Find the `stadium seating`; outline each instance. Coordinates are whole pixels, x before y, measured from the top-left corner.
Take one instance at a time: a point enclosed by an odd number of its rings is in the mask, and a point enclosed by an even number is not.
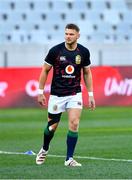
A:
[[[125,0],[62,0],[12,0],[0,0],[0,43],[35,43],[44,43],[54,42],[58,40],[58,42],[62,40],[63,33],[66,23],[75,23],[79,25],[81,29],[82,41],[85,42],[89,41],[96,42],[100,41],[105,42],[110,40],[110,42],[124,41],[132,41],[132,14],[131,10],[126,5]]]

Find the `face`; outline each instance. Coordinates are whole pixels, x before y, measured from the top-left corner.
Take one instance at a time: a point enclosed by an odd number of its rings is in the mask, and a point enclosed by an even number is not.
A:
[[[78,34],[80,33],[73,29],[65,29],[65,42],[69,45],[71,45],[77,42],[77,38],[78,39],[80,35]]]

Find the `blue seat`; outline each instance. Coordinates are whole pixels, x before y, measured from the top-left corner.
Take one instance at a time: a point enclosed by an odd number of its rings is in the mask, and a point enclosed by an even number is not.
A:
[[[104,16],[104,21],[112,24],[118,24],[120,21],[119,15],[117,11],[115,10],[106,10],[103,12]]]
[[[27,10],[31,10],[31,6],[30,5],[31,2],[26,0],[21,0],[23,1],[16,0],[15,3],[15,10],[17,11],[21,11],[25,10],[26,11]]]
[[[44,11],[50,10],[49,2],[51,1],[45,0],[35,0],[37,1],[34,0],[33,2],[34,6],[34,10],[40,12],[41,11],[42,12],[46,12]]]
[[[91,0],[92,6],[92,10],[94,10],[102,12],[106,9],[106,5],[104,0]]]
[[[62,16],[61,18],[61,13],[57,11],[46,11],[47,16],[46,20],[52,22],[52,21],[56,22],[60,22],[63,21]]]
[[[80,28],[80,33],[83,35],[85,35],[93,33],[93,27],[91,22],[87,21],[78,21],[77,25],[78,24]]]
[[[25,32],[21,31],[17,32],[15,31],[11,31],[9,32],[4,32],[2,33],[2,37],[3,43],[7,43],[5,44],[10,43],[14,43],[19,44],[24,43],[26,39],[25,36]]]
[[[117,30],[119,31],[123,31],[121,32],[125,31],[123,32],[128,32],[132,31],[132,24],[131,24],[127,22],[122,22],[117,25]]]
[[[86,2],[87,1],[82,0],[79,0],[75,1],[71,1],[73,6],[73,10],[75,10],[79,12],[79,11],[83,11],[83,12],[88,10],[88,8]]]
[[[68,5],[67,1],[61,0],[55,0],[57,1],[52,1],[52,10],[55,11],[63,11],[64,12],[68,10]]]
[[[98,22],[102,22],[104,18],[100,16],[102,15],[100,14],[104,15],[103,14],[95,10],[93,10],[85,12],[85,17],[87,21],[94,22],[94,23]]]
[[[48,43],[47,33],[45,31],[39,30],[41,31],[31,31],[30,33],[26,33],[28,34],[28,37],[30,37],[28,40],[29,43],[42,43],[40,44]]]
[[[123,22],[127,23],[131,23],[132,25],[132,11],[130,10],[126,11],[123,13]]]
[[[111,9],[118,11],[118,10],[121,11],[126,11],[127,10],[127,6],[125,0],[111,0],[109,1],[111,5]]]
[[[65,18],[66,22],[72,23],[75,23],[82,20],[81,15],[79,11],[72,11],[72,13],[66,13],[66,20]]]
[[[11,4],[10,6],[11,0],[1,0],[0,3],[0,12],[5,12],[6,11],[7,12],[11,10]]]

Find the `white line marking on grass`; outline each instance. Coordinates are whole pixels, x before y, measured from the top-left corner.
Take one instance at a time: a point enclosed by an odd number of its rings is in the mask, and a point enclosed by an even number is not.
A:
[[[74,156],[75,158],[82,159],[94,160],[109,161],[124,162],[131,162],[132,164],[132,159],[122,159],[110,158],[96,157],[82,156]],[[0,154],[4,154],[15,155],[34,155],[35,157],[36,153],[32,152],[34,151],[20,152],[14,152],[0,151]],[[65,156],[63,155],[58,155],[48,154],[49,157],[61,158],[65,158]]]
[[[113,161],[126,162],[132,162],[132,159],[122,159],[110,158],[112,159],[108,158],[96,157],[82,156],[74,156],[75,158],[82,159],[96,160],[109,161]],[[50,155],[50,154],[47,156],[54,157],[63,158],[66,156],[62,155]]]
[[[32,151],[22,152],[10,152],[4,151],[0,151],[0,154],[4,154],[17,155],[35,155],[37,154]]]

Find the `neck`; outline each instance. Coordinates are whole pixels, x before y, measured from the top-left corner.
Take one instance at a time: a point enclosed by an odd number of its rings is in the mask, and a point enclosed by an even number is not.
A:
[[[71,44],[69,44],[65,43],[65,46],[68,50],[73,51],[77,48],[77,43]]]

